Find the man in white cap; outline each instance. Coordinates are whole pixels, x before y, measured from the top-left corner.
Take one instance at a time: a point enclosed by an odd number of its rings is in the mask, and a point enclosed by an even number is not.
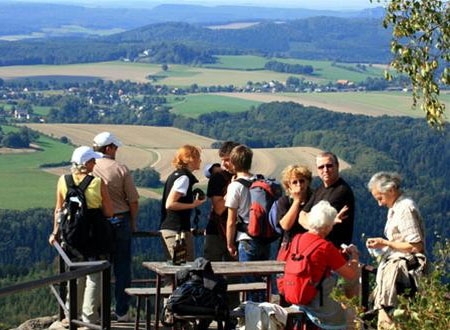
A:
[[[106,184],[114,207],[114,212],[113,225],[115,233],[115,250],[112,257],[113,268],[115,279],[115,301],[116,299],[115,313],[118,321],[126,322],[130,320],[128,312],[130,297],[125,293],[124,289],[131,286],[131,242],[132,232],[137,231],[138,200],[139,196],[129,169],[115,160],[117,149],[123,144],[114,135],[109,132],[102,132],[94,137],[93,147],[95,151],[103,153],[103,158],[97,160],[96,165],[93,172],[95,176],[101,177]]]

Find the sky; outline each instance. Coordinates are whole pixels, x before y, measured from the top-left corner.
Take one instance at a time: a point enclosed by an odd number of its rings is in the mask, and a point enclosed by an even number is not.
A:
[[[210,6],[221,5],[240,5],[273,7],[296,8],[318,9],[341,10],[358,10],[368,8],[372,8],[381,5],[375,0],[371,4],[370,0],[281,0],[283,1],[275,0],[14,0],[17,2],[35,2],[67,4],[74,4],[83,5],[91,7],[119,7],[150,8],[160,4],[190,4]]]

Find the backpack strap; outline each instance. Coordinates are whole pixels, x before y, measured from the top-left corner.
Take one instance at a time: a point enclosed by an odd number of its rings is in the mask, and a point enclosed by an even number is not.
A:
[[[94,177],[90,175],[86,175],[83,179],[78,186],[81,190],[84,194],[84,192],[87,188],[91,182],[94,178]],[[72,175],[70,174],[64,176],[67,188],[73,187],[76,186]]]
[[[94,177],[90,175],[86,175],[83,179],[78,186],[83,192],[84,194],[84,192],[90,184]]]
[[[249,180],[242,178],[238,178],[236,181],[243,185],[244,187],[249,188],[250,188],[250,187],[254,181],[253,180]]]
[[[247,224],[242,217],[238,215],[237,224],[237,229],[238,231],[247,233]],[[248,189],[248,194],[250,194],[250,188],[254,180],[249,180],[242,178],[238,178],[238,179],[234,181],[238,182]]]
[[[305,256],[306,257],[312,254],[315,250],[317,248],[324,243],[321,239],[320,237],[318,238],[309,244],[309,245],[301,255]],[[295,248],[295,253],[296,255],[299,254],[299,239]],[[299,234],[297,235],[302,235],[303,234]],[[298,238],[300,239],[301,236]]]
[[[65,181],[67,188],[68,189],[74,186],[75,186],[75,184],[73,178],[71,174],[68,174],[64,176],[65,180]]]

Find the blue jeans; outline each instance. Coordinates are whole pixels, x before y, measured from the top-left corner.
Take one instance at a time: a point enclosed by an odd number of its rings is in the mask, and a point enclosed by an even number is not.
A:
[[[115,249],[112,258],[113,269],[115,280],[115,299],[116,303],[115,310],[116,315],[121,316],[125,315],[128,311],[129,308],[130,296],[124,292],[124,289],[131,286],[131,240],[132,236],[129,216],[124,216],[123,221],[117,224],[113,225],[115,237]]]
[[[243,240],[239,242],[238,249],[239,261],[248,261],[269,260],[270,252],[270,244],[262,244],[254,240]],[[259,292],[255,292],[249,293],[247,297],[251,301],[257,302],[261,302],[265,301],[265,294],[264,290]],[[250,276],[244,276],[240,279],[242,283],[257,282],[263,281],[261,276],[248,275]]]

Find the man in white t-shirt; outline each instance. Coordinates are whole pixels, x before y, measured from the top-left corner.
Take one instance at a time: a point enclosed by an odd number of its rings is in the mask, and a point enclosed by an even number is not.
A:
[[[241,261],[245,261],[268,260],[270,253],[270,244],[265,244],[251,238],[245,231],[245,226],[248,222],[251,202],[249,188],[245,186],[238,179],[252,181],[257,178],[250,172],[253,154],[252,150],[244,145],[239,145],[234,147],[230,154],[230,158],[231,170],[234,175],[233,181],[228,185],[225,204],[228,209],[227,226],[226,230],[227,248],[231,256]],[[265,297],[263,292],[259,292],[249,295],[249,300],[256,301],[264,301]],[[263,280],[259,277],[255,276],[246,276],[242,278],[242,282],[254,282]]]

